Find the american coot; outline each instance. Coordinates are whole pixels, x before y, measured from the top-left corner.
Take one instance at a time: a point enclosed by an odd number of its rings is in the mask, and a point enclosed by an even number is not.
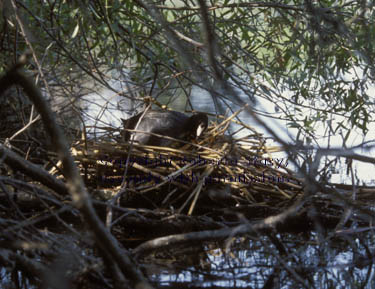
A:
[[[169,146],[173,141],[162,137],[158,137],[144,132],[152,133],[170,137],[183,140],[194,139],[200,136],[207,127],[208,123],[208,119],[206,114],[200,113],[195,114],[189,117],[183,113],[174,111],[166,111],[148,110],[141,120],[136,130],[142,132],[136,132],[133,140],[141,144],[160,146]],[[126,120],[122,119],[124,127],[124,129],[134,130],[143,113],[141,113]],[[132,133],[133,132],[125,131],[125,141],[129,141]]]

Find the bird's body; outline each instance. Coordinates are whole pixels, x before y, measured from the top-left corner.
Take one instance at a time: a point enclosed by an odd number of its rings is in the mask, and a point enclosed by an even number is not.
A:
[[[134,134],[134,141],[142,144],[160,146],[169,146],[173,141],[169,139],[153,135],[156,134],[182,140],[187,140],[190,138],[198,138],[207,127],[208,119],[206,115],[202,113],[195,114],[191,116],[188,116],[183,113],[175,111],[168,111],[148,110],[145,114],[141,113],[123,121],[124,129],[127,130],[132,130],[136,129],[137,132],[133,132],[125,131],[125,141],[129,141],[131,139],[131,135]]]

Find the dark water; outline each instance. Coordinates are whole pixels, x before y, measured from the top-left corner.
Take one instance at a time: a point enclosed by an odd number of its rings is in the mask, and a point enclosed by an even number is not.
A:
[[[374,273],[374,264],[371,256],[366,256],[366,248],[373,248],[375,244],[371,234],[356,237],[350,236],[344,236],[332,238],[324,238],[313,233],[302,235],[276,235],[271,239],[263,236],[256,239],[238,238],[219,244],[205,245],[200,253],[193,249],[190,256],[185,253],[178,252],[174,255],[169,250],[169,258],[159,253],[160,259],[156,258],[158,264],[153,272],[153,265],[147,265],[146,270],[156,286],[160,288],[206,288],[375,288]]]

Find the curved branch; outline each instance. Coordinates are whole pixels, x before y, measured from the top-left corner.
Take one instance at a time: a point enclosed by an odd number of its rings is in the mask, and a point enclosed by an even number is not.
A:
[[[88,225],[95,237],[96,241],[102,250],[109,254],[117,264],[121,271],[129,280],[134,287],[139,288],[152,288],[146,279],[136,267],[128,254],[124,250],[120,250],[117,241],[106,228],[97,215],[93,207],[91,199],[88,193],[78,170],[69,151],[68,145],[64,136],[60,128],[57,124],[52,111],[35,85],[19,69],[26,60],[26,56],[24,59],[7,73],[4,77],[0,79],[0,95],[10,86],[16,84],[20,85],[34,104],[41,116],[45,127],[59,156],[62,161],[63,167],[62,171],[67,181],[68,190],[72,197],[74,205],[79,209]]]

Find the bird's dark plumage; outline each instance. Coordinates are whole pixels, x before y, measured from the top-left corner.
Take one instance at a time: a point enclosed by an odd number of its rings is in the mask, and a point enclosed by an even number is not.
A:
[[[135,134],[133,140],[141,144],[160,146],[167,146],[174,142],[169,139],[148,134],[144,132],[157,134],[183,140],[199,137],[207,127],[208,123],[208,119],[206,114],[200,113],[195,114],[189,117],[183,113],[175,111],[166,111],[148,110],[142,118],[141,117],[143,113],[136,115],[126,120],[122,119],[125,130],[127,129],[134,130],[139,120],[141,120],[136,130],[141,132],[134,132],[125,131],[125,136],[125,141],[129,141],[133,133]]]

